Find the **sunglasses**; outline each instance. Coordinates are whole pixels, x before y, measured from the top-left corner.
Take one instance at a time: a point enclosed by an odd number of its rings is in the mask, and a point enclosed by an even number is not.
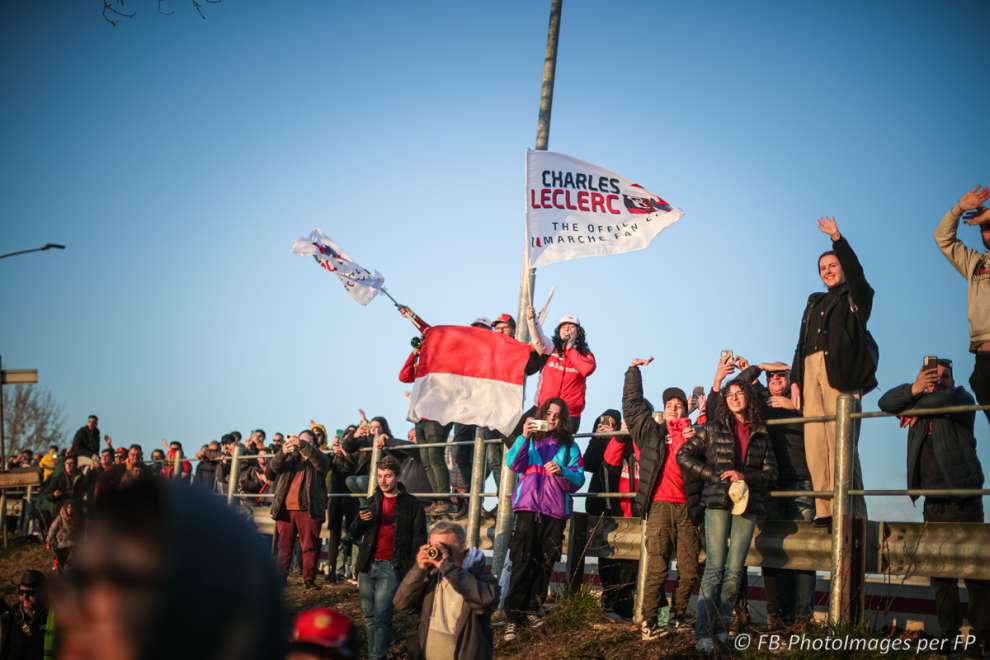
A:
[[[767,373],[767,377],[770,378],[780,377],[785,378],[788,376],[789,372],[787,371],[772,371]]]

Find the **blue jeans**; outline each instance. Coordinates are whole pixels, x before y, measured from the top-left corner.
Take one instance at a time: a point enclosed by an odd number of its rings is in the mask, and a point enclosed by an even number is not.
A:
[[[788,623],[805,621],[813,614],[816,582],[816,575],[814,571],[799,571],[764,567],[763,573],[766,592],[768,613],[778,615],[783,622]],[[768,498],[767,503],[767,520],[812,521],[815,513],[814,497],[798,497],[796,498]],[[788,491],[812,491],[811,480],[779,481],[774,489]]]
[[[732,515],[729,510],[706,509],[704,522],[706,558],[704,573],[701,580],[698,601],[698,611],[695,633],[696,639],[711,638],[721,632],[725,632],[735,603],[742,574],[745,569],[745,560],[755,528],[756,520],[751,514]]]
[[[398,578],[391,561],[374,560],[368,573],[363,572],[358,575],[358,584],[362,609],[366,619],[369,650],[369,657],[375,659],[387,657],[392,631],[393,597],[398,585]]]

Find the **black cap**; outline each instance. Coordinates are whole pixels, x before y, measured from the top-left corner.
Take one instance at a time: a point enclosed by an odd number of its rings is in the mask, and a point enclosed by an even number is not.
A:
[[[679,399],[683,404],[686,412],[689,408],[687,396],[682,388],[673,387],[665,389],[662,395],[662,400],[665,407],[668,401],[672,399]]]
[[[23,572],[20,579],[19,587],[21,588],[35,590],[41,590],[45,587],[46,581],[45,577],[40,571],[31,569]]]

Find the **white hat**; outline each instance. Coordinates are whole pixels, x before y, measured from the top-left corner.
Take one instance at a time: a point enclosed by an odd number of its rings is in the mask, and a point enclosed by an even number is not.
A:
[[[728,494],[733,503],[731,515],[739,515],[744,514],[748,506],[749,496],[749,488],[745,481],[739,480],[732,483],[729,488]]]
[[[565,314],[560,320],[558,324],[558,328],[561,324],[570,323],[579,326],[581,325],[580,320],[575,315],[569,314]]]
[[[486,327],[490,328],[492,324],[491,320],[485,317],[479,317],[474,320],[471,324],[472,326],[477,325],[483,325]]]

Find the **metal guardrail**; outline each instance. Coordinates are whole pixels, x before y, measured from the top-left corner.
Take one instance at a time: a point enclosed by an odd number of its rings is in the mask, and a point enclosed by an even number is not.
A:
[[[863,608],[863,579],[868,568],[910,574],[990,578],[990,568],[976,559],[990,543],[990,525],[918,524],[853,520],[852,496],[901,496],[972,497],[990,495],[990,489],[894,489],[874,490],[851,487],[854,456],[853,439],[853,420],[909,416],[919,417],[990,410],[990,406],[952,406],[941,408],[907,410],[897,415],[881,412],[857,412],[857,401],[849,395],[839,395],[835,416],[794,417],[766,421],[767,426],[836,422],[835,486],[833,491],[771,491],[769,496],[831,498],[833,502],[833,521],[831,533],[802,523],[765,524],[754,537],[747,563],[784,568],[831,571],[829,619],[832,623],[850,623]],[[485,440],[480,429],[472,442],[402,444],[401,451],[473,444],[472,482],[468,493],[414,493],[420,497],[469,497],[468,543],[476,547],[481,541],[481,499],[495,494],[482,492],[485,467],[485,444],[502,444],[500,439]],[[635,611],[640,611],[642,588],[650,559],[645,547],[642,523],[637,532],[631,519],[613,519],[613,527],[594,543],[611,549],[613,557],[639,559],[639,575]],[[499,504],[492,534],[493,572],[501,573],[511,531],[511,496],[517,475],[503,468],[498,490]],[[258,498],[266,495],[235,493],[240,461],[258,457],[240,454],[240,447],[235,445],[227,487],[227,501],[232,504],[235,498]],[[360,450],[370,452],[369,475],[375,475],[382,451],[375,441],[371,447]],[[634,493],[574,493],[577,497],[634,498]],[[375,479],[370,478],[367,493],[329,494],[333,497],[372,497],[376,487]],[[574,438],[629,436],[629,432],[575,434]],[[880,548],[875,556],[866,552],[868,546]],[[945,553],[946,544],[951,544],[955,553]],[[176,457],[176,474],[181,461]]]

